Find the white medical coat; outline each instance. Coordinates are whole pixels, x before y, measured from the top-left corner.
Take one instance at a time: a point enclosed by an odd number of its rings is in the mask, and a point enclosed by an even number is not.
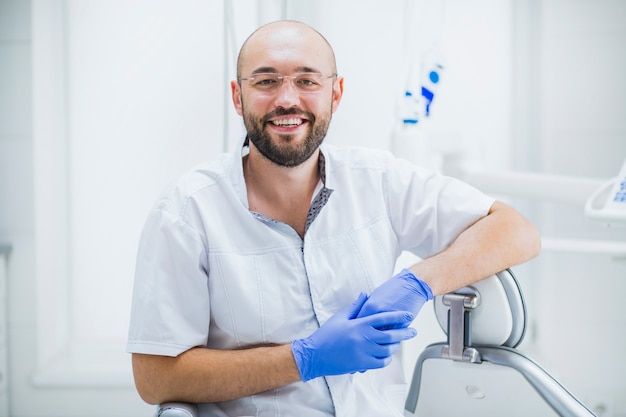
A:
[[[333,314],[349,304],[363,291],[368,293],[391,277],[397,257],[404,249],[424,258],[442,251],[467,227],[486,214],[494,200],[462,182],[413,166],[382,151],[322,145],[325,164],[325,185],[332,194],[302,238],[289,226],[249,212],[243,174],[241,149],[200,166],[184,176],[161,196],[147,219],[139,247],[128,346],[129,352],[175,356],[193,347],[202,346],[217,349],[235,349],[264,344],[281,344],[309,336]],[[207,416],[402,416],[406,387],[400,358],[395,358],[388,367],[363,373],[329,377],[300,382],[245,398],[216,404],[200,404],[201,414]]]

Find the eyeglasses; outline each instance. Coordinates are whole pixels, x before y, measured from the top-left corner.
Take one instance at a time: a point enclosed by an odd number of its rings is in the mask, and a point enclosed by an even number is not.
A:
[[[320,73],[310,72],[304,72],[302,73],[296,73],[290,76],[284,76],[277,73],[258,73],[251,77],[243,78],[238,78],[239,82],[244,81],[248,81],[251,87],[256,90],[263,92],[267,92],[271,93],[277,91],[282,84],[284,79],[291,79],[291,83],[299,92],[306,93],[314,93],[320,91],[323,87],[324,80],[338,76],[335,74],[325,76]]]

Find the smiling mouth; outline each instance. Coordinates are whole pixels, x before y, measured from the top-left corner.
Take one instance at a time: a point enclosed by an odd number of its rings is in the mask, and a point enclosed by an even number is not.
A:
[[[274,120],[270,121],[271,124],[275,126],[282,127],[295,127],[299,126],[304,123],[304,120],[300,118],[290,118],[286,119],[282,119]]]

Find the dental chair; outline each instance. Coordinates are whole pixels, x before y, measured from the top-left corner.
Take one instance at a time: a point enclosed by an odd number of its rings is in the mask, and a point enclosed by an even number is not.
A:
[[[535,362],[515,349],[522,341],[525,334],[527,318],[523,296],[517,280],[509,269],[469,286],[435,298],[434,304],[437,320],[447,336],[447,341],[430,345],[418,356],[405,406],[406,410],[418,416],[447,416],[456,415],[488,417],[493,416],[539,416],[584,417],[595,415]]]
[[[525,334],[527,319],[524,301],[518,282],[510,270],[505,270],[470,286],[435,298],[434,306],[438,322],[447,335],[447,341],[428,345],[417,360],[405,406],[405,415],[444,417],[461,414],[466,417],[537,416],[586,417],[595,415],[536,363],[515,349],[521,342]],[[178,403],[165,403],[158,407],[156,417],[199,417],[196,404]]]

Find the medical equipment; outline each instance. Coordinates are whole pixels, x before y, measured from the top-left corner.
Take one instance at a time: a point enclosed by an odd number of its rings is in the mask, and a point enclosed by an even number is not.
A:
[[[430,116],[431,109],[431,105],[434,99],[438,85],[440,82],[443,66],[437,62],[427,62],[421,64],[420,77],[415,77],[411,73],[409,79],[400,108],[400,117],[403,124],[417,124],[423,121]]]
[[[425,106],[424,113],[426,117],[430,117],[430,108],[435,96],[436,89],[440,81],[441,74],[443,70],[443,66],[440,63],[434,62],[426,66],[423,76],[421,90],[421,94],[425,101]]]
[[[461,414],[468,417],[531,416],[592,417],[593,413],[555,379],[536,363],[516,349],[525,336],[527,320],[525,303],[518,283],[511,270],[506,270],[471,285],[445,295],[435,297],[434,306],[438,322],[448,336],[448,341],[430,345],[423,351],[417,360],[405,406],[406,414],[443,416]],[[160,405],[156,417],[199,417],[196,405],[180,403],[169,403]]]
[[[436,54],[430,52],[410,66],[402,99],[398,105],[399,121],[394,127],[392,135],[391,148],[393,153],[408,160],[416,165],[440,171],[441,161],[441,156],[433,152],[428,140],[428,136],[424,124],[431,115],[431,107],[437,92],[443,70],[440,59],[435,59]]]
[[[509,269],[469,286],[436,298],[434,303],[437,319],[448,337],[447,341],[430,345],[423,351],[417,360],[410,389],[405,406],[406,410],[417,415],[453,415],[461,413],[465,416],[551,416],[574,417],[594,416],[590,411],[540,366],[515,348],[523,341],[526,329],[526,308],[519,284]]]
[[[617,177],[611,179],[604,184],[595,192],[588,199],[585,206],[585,215],[590,218],[606,221],[611,224],[619,223],[626,224],[626,160],[625,160]]]
[[[396,104],[397,119],[392,129],[391,142],[391,150],[395,155],[404,158],[417,165],[438,171],[441,169],[441,155],[434,151],[429,141],[428,132],[424,127],[426,120],[432,115],[432,106],[442,79],[442,74],[444,70],[442,48],[442,30],[445,11],[445,1],[425,2],[418,2],[406,0],[405,7],[403,66],[404,70],[402,88],[399,92]]]
[[[441,80],[442,73],[444,68],[442,55],[444,17],[445,13],[445,1],[418,2],[406,0],[405,4],[404,41],[404,48],[403,55],[405,60],[403,66],[405,68],[404,81],[403,99],[399,109],[402,122],[416,124],[421,123],[431,115],[431,107]]]

